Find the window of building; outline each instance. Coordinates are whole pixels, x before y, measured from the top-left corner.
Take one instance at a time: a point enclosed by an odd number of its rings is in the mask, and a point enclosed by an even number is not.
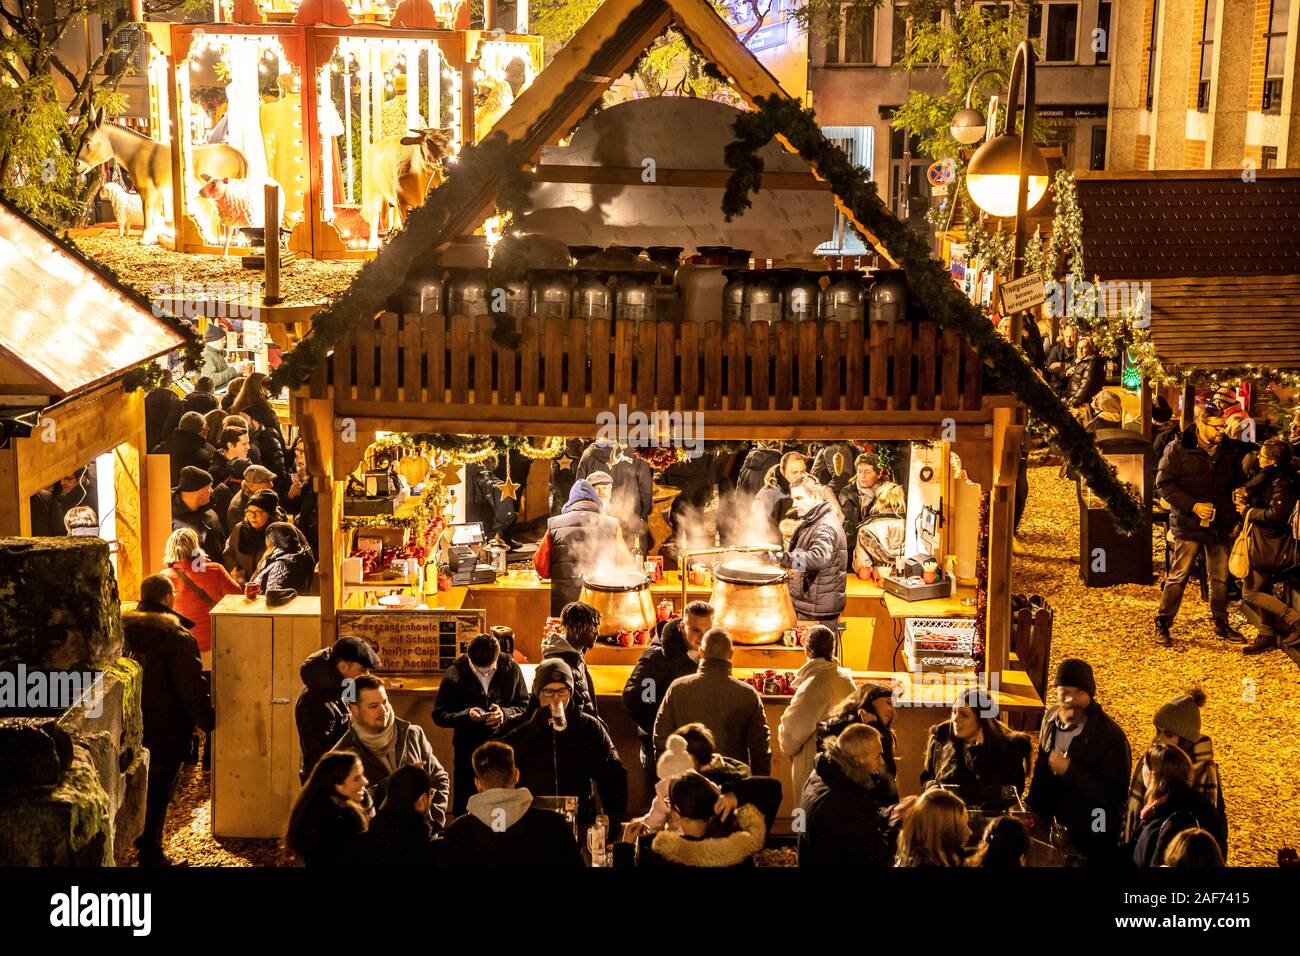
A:
[[[1287,28],[1290,0],[1272,0],[1268,33],[1266,39],[1265,73],[1262,108],[1265,112],[1279,113],[1281,108],[1283,80],[1285,69],[1285,55],[1287,43]]]
[[[821,129],[829,142],[843,150],[851,162],[867,171],[868,178],[874,179],[873,165],[875,128],[868,126],[826,126]],[[842,212],[835,209],[831,239],[817,247],[818,254],[829,255],[862,255],[870,252]]]
[[[874,46],[875,8],[862,9],[860,5],[852,6],[841,2],[839,20],[834,36],[827,37],[825,64],[870,65],[874,63]]]
[[[1159,0],[1152,0],[1152,26],[1149,46],[1147,52],[1148,59],[1147,70],[1147,86],[1145,108],[1150,111],[1154,102],[1154,88],[1156,77],[1158,26],[1159,22],[1159,10],[1158,6]]]
[[[1101,170],[1105,169],[1106,149],[1106,126],[1097,126],[1092,129],[1090,152],[1090,170]]]
[[[892,10],[892,59],[894,63],[898,63],[906,56],[911,35],[912,17],[908,9],[908,3],[895,0]],[[940,22],[942,15],[942,11],[936,9],[930,14],[931,22]]]
[[[1204,0],[1204,23],[1200,45],[1200,57],[1197,105],[1197,111],[1209,111],[1214,34],[1217,0]]]
[[[985,0],[985,2],[979,2],[975,5],[986,15],[1000,19],[1005,19],[1009,18],[1011,10],[1011,4],[1004,2],[989,2]]]
[[[1028,33],[1031,38],[1039,39],[1044,63],[1061,62],[1074,63],[1077,59],[1078,19],[1079,10],[1076,2],[1064,3],[1042,3],[1032,8],[1029,17]],[[1047,24],[1044,30],[1044,18]]]
[[[1107,0],[1101,0],[1098,5],[1097,29],[1100,49],[1096,51],[1096,62],[1100,64],[1109,62],[1110,31],[1112,3]]]
[[[902,130],[892,129],[890,145],[890,208],[895,215],[922,229],[926,228],[925,215],[929,208],[929,190],[926,172],[931,162],[930,158],[920,153],[917,136],[906,136]]]
[[[1278,158],[1278,148],[1274,146],[1263,146],[1261,149],[1261,161],[1260,168],[1265,169],[1272,169],[1277,168]]]

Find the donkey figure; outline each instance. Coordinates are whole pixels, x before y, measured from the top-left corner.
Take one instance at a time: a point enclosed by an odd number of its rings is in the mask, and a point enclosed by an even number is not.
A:
[[[142,201],[143,224],[142,245],[156,244],[166,217],[165,211],[172,187],[172,147],[122,126],[104,122],[102,109],[93,114],[89,132],[77,157],[76,168],[80,175],[112,158],[126,170]],[[211,178],[244,178],[247,173],[247,161],[240,151],[226,144],[211,144],[192,147],[193,168],[188,175],[195,178],[205,175]]]

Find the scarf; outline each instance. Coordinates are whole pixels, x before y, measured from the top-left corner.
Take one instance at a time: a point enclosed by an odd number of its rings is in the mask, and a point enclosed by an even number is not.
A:
[[[372,732],[358,720],[354,720],[351,725],[361,743],[381,762],[390,775],[398,769],[396,750],[396,718],[392,717],[385,728],[378,732]]]
[[[259,529],[255,529],[246,522],[241,522],[237,548],[240,553],[259,557],[266,549],[266,534],[271,522]],[[272,522],[276,518],[272,516]]]

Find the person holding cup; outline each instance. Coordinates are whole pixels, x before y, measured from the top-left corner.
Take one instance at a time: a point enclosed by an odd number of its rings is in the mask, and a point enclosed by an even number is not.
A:
[[[1169,504],[1173,556],[1155,622],[1155,643],[1163,647],[1173,646],[1170,628],[1180,606],[1185,586],[1198,552],[1204,549],[1214,630],[1219,637],[1230,644],[1245,644],[1245,638],[1230,624],[1227,614],[1228,551],[1236,516],[1232,492],[1246,481],[1242,468],[1243,448],[1240,442],[1226,437],[1223,412],[1215,402],[1207,401],[1200,407],[1196,423],[1166,448],[1156,474],[1156,493]]]

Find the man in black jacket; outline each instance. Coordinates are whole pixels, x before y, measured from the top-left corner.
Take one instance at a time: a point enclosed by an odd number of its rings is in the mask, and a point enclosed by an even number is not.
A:
[[[502,654],[498,639],[490,633],[481,633],[469,642],[466,653],[458,657],[443,674],[433,709],[433,721],[438,726],[453,729],[454,764],[453,769],[453,815],[462,814],[473,791],[474,769],[472,759],[474,752],[508,721],[520,715],[528,704],[528,689],[520,669],[511,656]]]
[[[172,408],[162,425],[160,441],[165,440],[178,426],[182,415],[192,411],[204,415],[219,407],[219,402],[215,394],[215,385],[210,377],[202,375],[195,382],[194,391],[180,399]]]
[[[185,526],[195,531],[206,554],[213,560],[225,552],[226,535],[216,513],[210,505],[213,489],[213,482],[210,474],[205,470],[187,465],[181,472],[172,497],[172,531]]]
[[[426,867],[434,865],[437,859],[438,841],[434,840],[429,821],[429,811],[433,796],[433,780],[426,768],[416,765],[409,765],[399,769],[389,778],[386,796],[383,803],[365,831],[355,836],[342,856],[343,866],[366,867]]]
[[[1026,803],[1029,809],[1043,821],[1065,825],[1074,848],[1093,865],[1111,864],[1121,831],[1131,769],[1131,749],[1123,730],[1106,714],[1094,699],[1096,688],[1091,666],[1078,658],[1063,659],[1054,678],[1058,705],[1047,710],[1042,721],[1038,755]]]
[[[892,862],[895,838],[891,825],[893,789],[881,775],[884,764],[882,737],[875,727],[863,723],[847,727],[838,737],[828,738],[824,752],[818,755],[814,768],[805,785],[801,801],[805,823],[798,837],[798,864],[802,867],[889,867]]]
[[[550,658],[540,661],[535,672],[531,696],[527,710],[504,729],[500,739],[513,747],[522,784],[537,796],[576,796],[579,800],[579,823],[590,824],[597,814],[591,794],[594,782],[604,813],[610,818],[611,834],[626,815],[627,793],[627,774],[604,724],[579,708],[573,694],[574,680],[572,671],[562,659]]]
[[[195,412],[188,412],[181,416],[178,426],[158,445],[152,449],[152,454],[167,454],[170,460],[171,481],[175,484],[184,468],[193,467],[208,470],[212,465],[217,450],[205,439],[206,422],[202,414]]]
[[[824,624],[833,628],[846,604],[846,574],[848,551],[843,525],[829,502],[824,499],[822,486],[810,474],[793,481],[791,488],[794,512],[802,519],[791,538],[789,549],[776,554],[779,565],[793,571],[789,587],[791,599],[799,620]]]
[[[1246,481],[1241,467],[1244,449],[1240,442],[1224,437],[1225,424],[1220,407],[1209,401],[1203,407],[1198,421],[1167,446],[1156,473],[1156,493],[1169,504],[1174,552],[1155,622],[1155,643],[1171,647],[1170,628],[1180,606],[1187,579],[1199,550],[1203,549],[1210,590],[1210,607],[1216,634],[1229,643],[1244,644],[1246,639],[1229,623],[1227,612],[1228,550],[1236,517],[1232,491]]]
[[[699,600],[686,604],[683,616],[669,621],[636,663],[623,689],[622,700],[626,711],[638,728],[642,743],[642,762],[648,774],[654,778],[655,758],[653,735],[655,718],[669,686],[678,678],[695,673],[699,658],[699,646],[704,634],[713,627],[713,607],[706,602]]]
[[[301,665],[300,676],[304,685],[295,704],[295,716],[302,758],[299,777],[304,783],[320,757],[334,747],[350,727],[350,714],[347,700],[355,679],[381,666],[380,657],[363,638],[347,636],[338,639],[332,646],[312,653]]]
[[[146,441],[149,448],[153,448],[167,436],[166,426],[181,402],[181,397],[172,389],[173,375],[170,369],[163,369],[160,376],[160,384],[145,395]],[[180,412],[176,412],[176,420],[179,421]]]
[[[122,613],[125,654],[139,662],[143,670],[141,696],[143,723],[143,742],[150,754],[144,830],[136,842],[141,867],[173,865],[162,849],[162,838],[168,806],[175,789],[182,764],[189,754],[195,727],[211,733],[216,725],[208,680],[204,675],[197,642],[187,628],[193,624],[172,610],[174,594],[170,579],[156,574],[141,581],[140,599],[135,610]]]
[[[579,868],[584,864],[571,827],[560,814],[533,806],[533,796],[528,789],[519,787],[520,773],[515,764],[513,748],[499,741],[488,741],[472,753],[472,765],[477,793],[468,799],[468,814],[459,818],[446,831],[441,842],[439,861],[440,866]]]

